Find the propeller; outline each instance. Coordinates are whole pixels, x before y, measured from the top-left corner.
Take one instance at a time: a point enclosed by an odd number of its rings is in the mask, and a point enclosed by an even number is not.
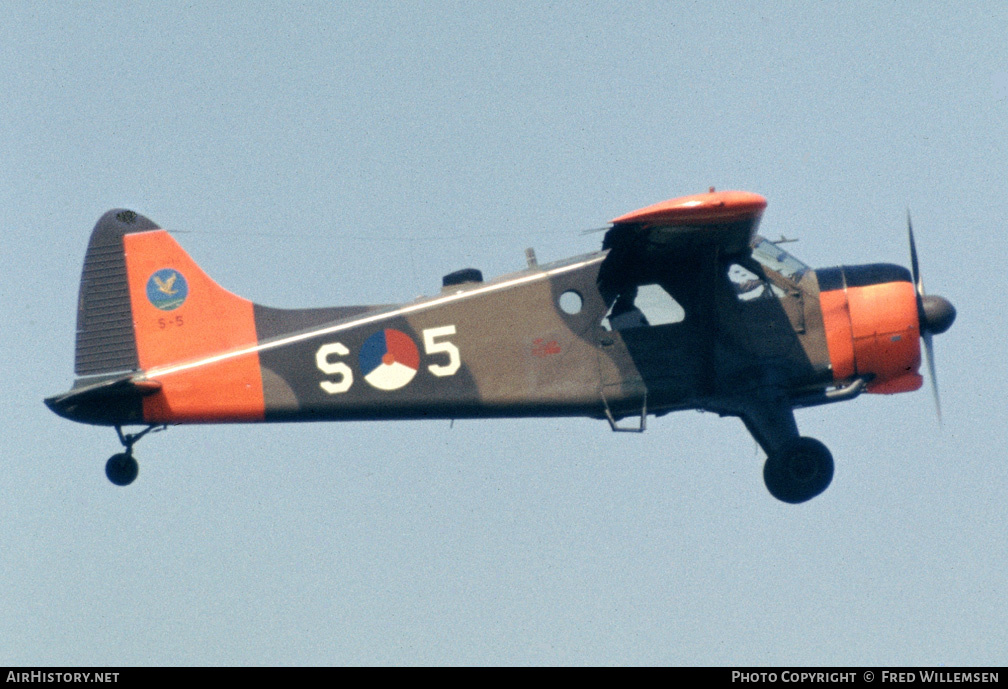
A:
[[[940,296],[926,294],[920,272],[911,219],[908,209],[907,219],[912,275],[915,284],[920,333],[923,341],[926,360],[937,414],[940,424],[942,418],[933,349],[932,336],[946,332],[954,322],[956,315],[956,309],[948,300]]]

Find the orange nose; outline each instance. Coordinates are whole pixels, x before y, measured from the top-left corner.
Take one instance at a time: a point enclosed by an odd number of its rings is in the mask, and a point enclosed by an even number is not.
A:
[[[895,393],[919,389],[924,381],[918,371],[921,361],[916,293],[908,271],[902,267],[888,264],[859,265],[816,271],[820,284],[820,297],[829,354],[835,380],[839,382],[862,376],[869,377],[868,392]]]

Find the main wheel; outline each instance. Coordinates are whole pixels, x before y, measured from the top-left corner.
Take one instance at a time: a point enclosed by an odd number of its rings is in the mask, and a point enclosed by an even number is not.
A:
[[[800,437],[788,443],[778,452],[767,458],[764,468],[764,480],[767,488],[774,497],[784,502],[795,504],[807,501],[823,492],[830,485],[834,471],[834,462],[831,454],[827,447],[814,438]]]
[[[134,481],[138,474],[138,464],[135,458],[129,453],[120,453],[110,457],[106,464],[105,471],[108,478],[112,483],[118,486],[124,486],[128,485]]]

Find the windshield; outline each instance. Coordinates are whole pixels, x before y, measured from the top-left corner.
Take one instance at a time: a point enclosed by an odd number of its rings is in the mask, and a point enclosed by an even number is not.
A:
[[[809,268],[803,263],[767,239],[757,236],[757,242],[753,248],[752,257],[766,267],[797,283]]]

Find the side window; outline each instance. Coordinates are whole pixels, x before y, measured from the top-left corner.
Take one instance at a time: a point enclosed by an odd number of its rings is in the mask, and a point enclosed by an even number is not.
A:
[[[672,296],[657,284],[649,284],[630,288],[620,294],[602,322],[603,327],[609,330],[620,330],[677,323],[684,320],[685,312]]]
[[[739,264],[732,264],[728,271],[728,277],[734,288],[738,300],[746,302],[764,298],[783,297],[785,293],[778,287]]]

